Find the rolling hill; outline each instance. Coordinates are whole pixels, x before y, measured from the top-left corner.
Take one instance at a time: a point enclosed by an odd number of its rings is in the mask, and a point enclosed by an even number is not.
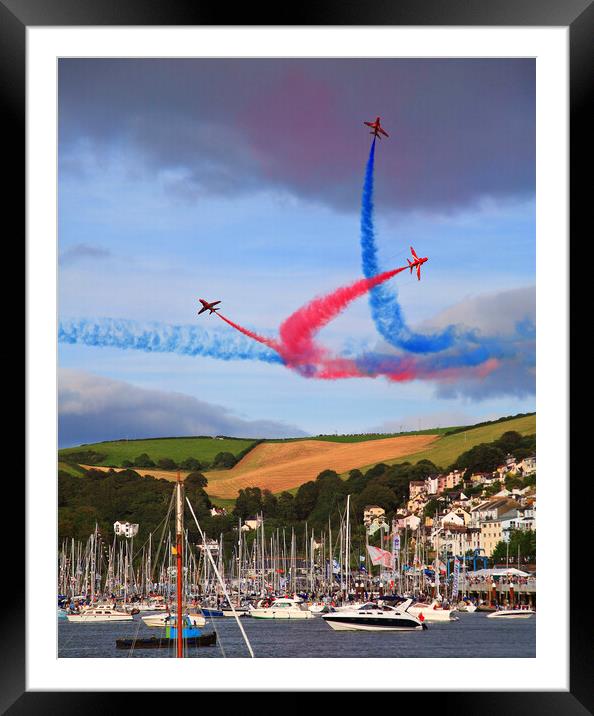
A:
[[[449,436],[444,428],[389,437],[376,435],[322,436],[307,439],[258,441],[246,439],[219,438],[170,438],[105,442],[60,450],[59,455],[61,468],[77,475],[77,466],[73,465],[72,456],[94,450],[104,458],[95,465],[81,464],[85,468],[92,467],[104,470],[121,468],[122,460],[132,460],[144,451],[155,461],[166,456],[179,463],[189,456],[210,463],[218,452],[230,452],[236,455],[247,449],[251,448],[232,469],[205,472],[209,482],[207,490],[214,502],[224,505],[235,498],[239,489],[251,486],[269,489],[274,493],[296,489],[303,483],[313,479],[324,469],[333,469],[344,477],[350,469],[358,468],[364,471],[379,462],[391,464],[407,461],[415,463],[426,458],[445,469],[454,462],[460,454],[478,444],[495,440],[507,431],[516,431],[523,435],[536,434],[536,414],[464,429]],[[135,469],[138,473],[171,480],[176,479],[176,472],[153,468]],[[181,471],[182,476],[188,475],[188,471]]]
[[[263,443],[255,447],[232,470],[205,472],[209,482],[208,493],[223,498],[231,498],[236,496],[239,489],[251,486],[265,487],[275,493],[291,489],[316,478],[319,473],[328,468],[339,473],[369,462],[376,463],[422,450],[438,438],[434,435],[397,437],[359,442],[343,443],[311,440],[288,443]]]
[[[160,438],[110,441],[90,444],[59,450],[59,456],[66,459],[70,456],[90,451],[98,453],[105,457],[92,464],[100,466],[121,467],[124,460],[132,461],[142,453],[146,453],[155,462],[163,458],[169,458],[179,463],[188,458],[193,457],[202,462],[211,462],[219,452],[229,452],[236,456],[240,453],[254,444],[257,440],[251,439],[200,437]]]

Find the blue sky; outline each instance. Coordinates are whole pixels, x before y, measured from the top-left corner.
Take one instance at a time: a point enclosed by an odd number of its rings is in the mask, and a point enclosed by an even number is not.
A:
[[[208,61],[60,60],[59,225],[59,310],[61,320],[118,318],[143,323],[195,325],[224,336],[233,330],[212,317],[196,317],[196,298],[222,299],[226,316],[271,336],[284,318],[314,296],[360,278],[359,221],[360,195],[369,140],[361,121],[380,115],[391,136],[376,148],[376,224],[382,269],[404,264],[410,243],[430,259],[420,283],[403,274],[392,280],[408,323],[418,329],[455,323],[491,336],[512,335],[517,321],[534,321],[535,251],[534,184],[534,65],[532,61]],[[430,427],[534,410],[533,346],[528,346],[522,369],[506,365],[481,386],[464,378],[444,387],[432,381],[391,384],[381,378],[331,381],[308,380],[279,365],[60,343],[60,444],[145,435],[202,434],[211,423],[213,433],[278,435]],[[353,346],[379,347],[382,343],[363,298],[320,333],[320,341],[340,351]],[[127,394],[139,410],[124,411],[121,399]]]

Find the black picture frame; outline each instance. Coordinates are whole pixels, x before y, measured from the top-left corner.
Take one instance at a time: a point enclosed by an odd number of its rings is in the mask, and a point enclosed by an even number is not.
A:
[[[570,212],[572,229],[586,225],[585,215],[592,184],[588,174],[592,96],[591,76],[593,67],[594,7],[591,0],[377,0],[367,3],[350,0],[303,2],[289,7],[246,4],[231,9],[225,4],[204,3],[199,0],[76,0],[0,0],[0,93],[5,142],[11,151],[4,154],[4,175],[11,178],[4,188],[4,211],[12,213],[16,225],[24,225],[26,30],[28,26],[194,25],[198,26],[251,25],[316,25],[515,26],[568,26],[570,41],[570,179],[571,183]],[[573,548],[570,557],[570,690],[566,692],[467,692],[473,687],[470,675],[453,676],[452,687],[465,692],[424,692],[422,705],[445,712],[492,714],[576,714],[593,713],[592,679],[594,660],[590,607],[578,608],[577,601],[584,596],[584,573],[592,573],[582,554]],[[25,578],[15,571],[18,535],[6,541],[5,559],[11,558],[11,608],[0,611],[0,712],[12,714],[38,713],[81,714],[108,713],[116,709],[138,707],[138,694],[130,693],[50,692],[26,691],[25,654]],[[573,546],[581,542],[577,504],[584,499],[575,480],[570,485],[570,539]],[[494,660],[493,674],[505,686],[505,664]],[[361,690],[369,693],[373,686],[362,674]],[[398,694],[398,709],[404,708],[406,693]],[[156,708],[160,694],[151,694],[151,707]],[[577,328],[575,316],[569,321],[575,337]],[[567,469],[577,465],[576,457]]]

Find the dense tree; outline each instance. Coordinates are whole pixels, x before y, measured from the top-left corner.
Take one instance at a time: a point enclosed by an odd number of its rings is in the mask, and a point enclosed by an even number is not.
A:
[[[295,506],[294,504],[295,500],[293,495],[287,491],[283,491],[278,498],[277,503],[277,517],[288,523],[292,522],[295,518]]]
[[[467,474],[483,472],[492,472],[500,465],[504,463],[506,454],[504,451],[492,444],[482,443],[461,454],[455,462],[453,468],[461,470],[466,470]]]
[[[536,554],[536,531],[511,530],[509,538],[509,549],[508,543],[501,541],[497,544],[491,556],[495,562],[500,562],[506,560],[508,556],[516,560],[519,551],[520,559],[528,558],[529,561],[534,561]]]
[[[398,499],[394,492],[387,487],[380,484],[372,483],[365,488],[357,497],[354,505],[358,520],[362,520],[364,508],[369,505],[377,505],[381,507],[388,513],[393,512],[398,504]]]
[[[179,466],[182,470],[197,471],[203,469],[206,465],[202,463],[197,459],[193,457],[188,457],[181,462]]]
[[[300,520],[306,519],[315,506],[319,491],[319,484],[313,481],[306,482],[308,483],[303,483],[299,488],[296,495],[294,505],[296,518]]]
[[[178,467],[176,462],[170,458],[165,457],[158,460],[156,465],[163,470],[174,470]]]
[[[233,511],[234,515],[244,520],[257,515],[262,511],[262,492],[260,488],[256,487],[248,487],[244,489],[240,489],[235,503],[235,507]]]
[[[277,514],[278,503],[277,499],[270,490],[264,489],[262,493],[262,513],[264,517],[275,517]]]
[[[155,467],[155,463],[149,456],[146,452],[141,454],[134,459],[134,467],[146,468]]]
[[[230,469],[235,465],[237,461],[235,457],[232,453],[228,452],[219,452],[215,457],[212,466],[215,469]]]

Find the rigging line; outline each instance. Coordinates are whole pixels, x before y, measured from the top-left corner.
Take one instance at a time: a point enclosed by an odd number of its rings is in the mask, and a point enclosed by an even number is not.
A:
[[[215,631],[217,635],[217,644],[219,647],[222,654],[223,658],[226,658],[226,654],[216,625],[216,619],[211,616],[210,618],[210,622]],[[196,558],[191,548],[190,547],[189,554],[190,558],[196,570],[197,566]],[[188,530],[186,530],[186,542],[187,540]],[[208,623],[208,621],[205,616],[205,622]],[[196,649],[199,648],[197,644]]]
[[[160,537],[159,544],[155,558],[154,563],[151,564],[151,574],[150,572],[151,583],[154,583],[153,577],[155,568],[157,566],[160,553],[163,542],[164,535],[169,519],[172,509],[174,501],[175,493],[175,489],[171,495],[170,501],[166,517],[164,519],[163,529]]]
[[[250,654],[251,658],[255,658],[251,645],[238,615],[233,605],[232,601],[212,556],[207,546],[204,532],[202,530],[199,524],[189,498],[186,495],[186,500],[188,504],[190,511],[202,538],[205,550],[211,563],[217,577],[221,585],[224,594],[230,606],[232,611]]]

